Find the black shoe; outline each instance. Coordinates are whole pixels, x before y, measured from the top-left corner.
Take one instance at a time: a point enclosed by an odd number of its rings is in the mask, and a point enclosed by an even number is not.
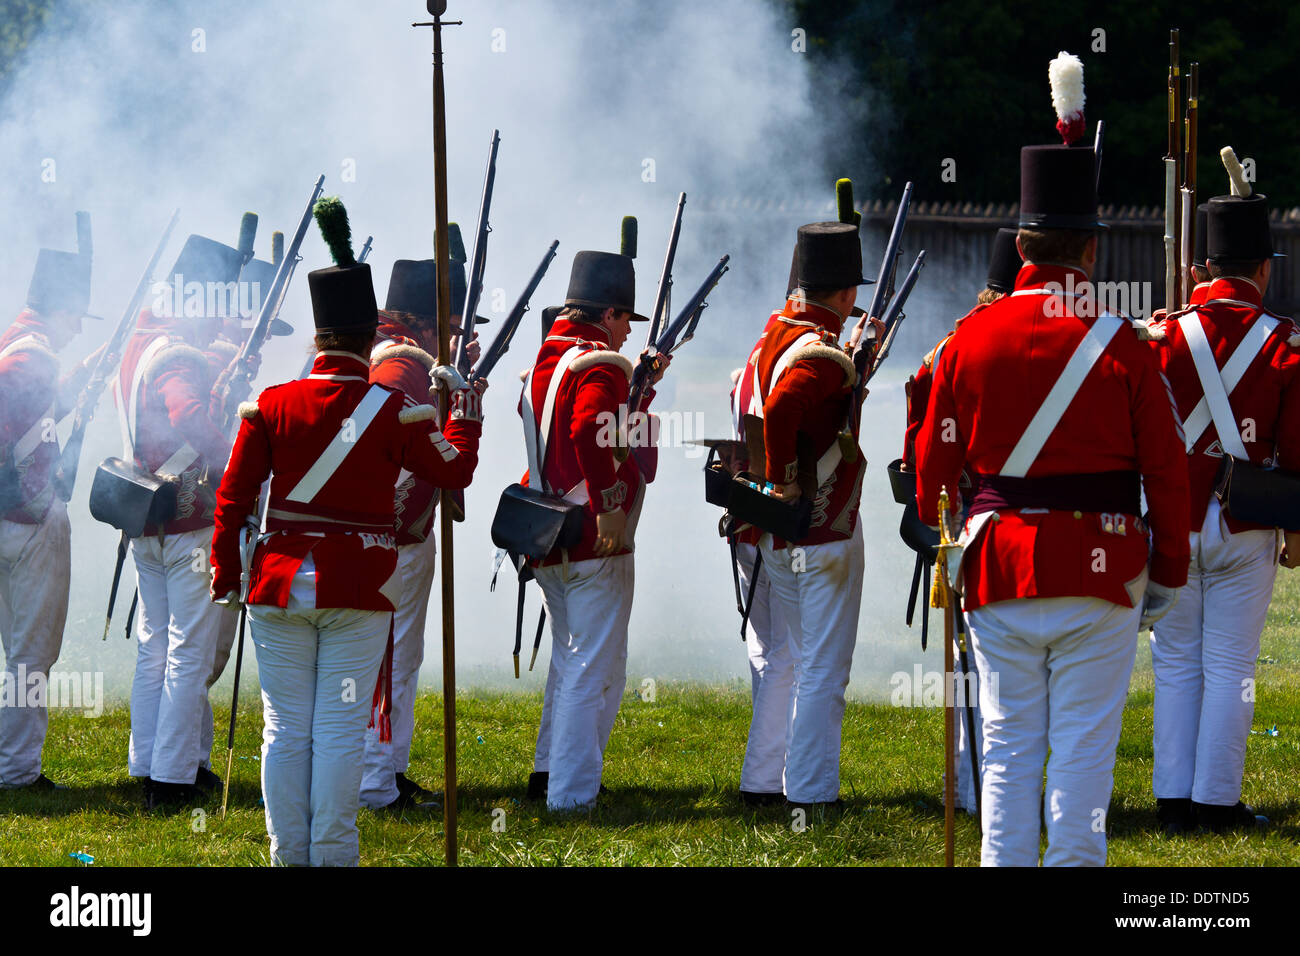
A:
[[[747,807],[756,808],[776,805],[785,802],[785,796],[783,792],[755,792],[740,790],[739,795],[742,803]]]
[[[402,772],[395,775],[400,800],[404,800],[413,805],[426,803],[437,799],[438,795],[406,777]]]
[[[223,787],[223,782],[221,778],[209,768],[201,766],[197,770],[194,786],[199,790],[205,793],[220,791]]]
[[[1239,830],[1251,830],[1268,826],[1269,821],[1266,817],[1256,814],[1253,808],[1240,801],[1233,806],[1211,805],[1194,802],[1190,803],[1198,823],[1217,834],[1222,834]]]
[[[202,793],[195,785],[169,783],[156,781],[151,778],[144,778],[145,795],[144,800],[146,810],[175,808],[201,801],[203,797]]]
[[[791,810],[800,809],[807,811],[814,811],[818,810],[827,811],[836,811],[844,809],[845,804],[842,798],[837,798],[836,800],[828,802],[802,803],[786,800],[786,807]]]
[[[549,779],[549,772],[545,771],[535,772],[530,773],[527,788],[526,799],[531,800],[540,800],[547,798]]]
[[[29,783],[15,786],[3,785],[0,789],[12,791],[41,792],[67,791],[69,787],[53,782],[41,772],[37,778]]]
[[[1157,816],[1158,824],[1163,833],[1168,836],[1175,836],[1193,831],[1196,826],[1196,815],[1190,798],[1157,798]]]

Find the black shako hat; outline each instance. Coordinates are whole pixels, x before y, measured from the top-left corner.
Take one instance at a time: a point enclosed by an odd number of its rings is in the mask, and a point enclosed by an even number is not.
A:
[[[798,227],[796,254],[798,261],[798,286],[806,290],[838,290],[872,282],[862,276],[862,254],[859,230],[854,224],[835,221],[808,224]]]
[[[579,251],[574,258],[565,302],[565,306],[574,306],[596,311],[612,308],[619,312],[630,312],[632,321],[649,321],[648,317],[635,312],[635,281],[634,262],[630,257],[619,254],[595,251]]]
[[[74,253],[43,248],[39,249],[26,300],[27,306],[39,313],[65,312],[85,317],[89,304],[93,253],[90,213],[78,211],[77,216],[78,252]]]
[[[1201,203],[1196,206],[1195,215],[1193,261],[1189,264],[1204,268],[1208,257],[1207,246],[1207,233],[1208,203]]]
[[[356,334],[373,333],[378,325],[378,311],[369,264],[357,262],[351,250],[350,230],[346,210],[338,197],[325,197],[318,201],[314,209],[315,218],[336,265],[310,272],[308,276],[316,332],[330,334]]]
[[[1206,227],[1207,239],[1206,251],[1208,260],[1212,262],[1234,261],[1252,262],[1281,256],[1272,247],[1268,216],[1268,208],[1265,195],[1254,193],[1249,197],[1231,196],[1212,197],[1208,202]]]
[[[194,282],[227,284],[238,281],[244,256],[238,249],[199,235],[189,235],[176,261],[166,279],[173,282],[179,274],[181,284],[187,285]]]
[[[437,316],[437,278],[436,261],[432,259],[420,260],[395,260],[392,268],[385,306],[386,311],[408,313],[430,320]],[[449,278],[451,306],[449,314],[455,316],[463,309],[467,290],[467,283],[464,263],[452,259],[449,264]],[[476,316],[476,324],[487,323],[488,319],[482,316]]]
[[[1019,224],[1020,228],[1091,230],[1108,228],[1098,220],[1097,176],[1095,154],[1092,147],[1057,145],[1023,146],[1020,156],[1021,170]]]
[[[992,246],[986,283],[988,288],[998,292],[1009,293],[1013,291],[1016,277],[1023,263],[1022,259],[1016,244],[1017,230],[1009,228],[1000,228],[995,235]]]
[[[239,278],[240,283],[245,285],[248,291],[241,294],[241,302],[248,302],[254,311],[253,318],[257,316],[266,298],[270,295],[278,267],[264,260],[253,259],[245,264]],[[289,336],[295,331],[290,323],[277,317],[272,320],[269,332],[273,336]]]

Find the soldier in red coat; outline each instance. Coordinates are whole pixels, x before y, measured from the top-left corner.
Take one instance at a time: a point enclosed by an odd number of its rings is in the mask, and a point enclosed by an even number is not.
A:
[[[424,656],[424,636],[430,591],[436,569],[436,539],[433,530],[440,489],[403,468],[394,491],[395,533],[403,588],[394,615],[391,741],[382,740],[377,726],[366,733],[365,768],[361,783],[360,805],[371,808],[434,808],[434,794],[407,776],[414,725],[414,708],[419,672]],[[437,348],[436,263],[432,260],[397,260],[393,266],[385,307],[380,313],[376,344],[370,356],[370,380],[403,391],[410,406],[426,403]],[[464,264],[452,259],[449,271],[454,353],[466,288]],[[479,345],[475,340],[466,345],[471,366],[478,358]]]
[[[983,865],[1037,865],[1039,858],[1041,804],[1047,817],[1047,865],[1103,865],[1106,857],[1105,819],[1113,783],[1113,767],[1140,622],[1149,623],[1168,610],[1187,577],[1187,478],[1170,397],[1149,349],[1126,321],[1099,312],[1086,288],[1098,252],[1095,157],[1088,147],[1047,146],[1022,149],[1019,249],[1024,259],[1012,293],[958,328],[935,365],[929,408],[916,443],[918,508],[923,522],[937,527],[940,490],[955,496],[963,466],[972,476],[960,569],[965,620],[981,674]],[[1142,484],[1150,509],[1146,521],[1139,513]]]
[[[636,441],[639,430],[626,408],[633,365],[618,352],[630,333],[632,321],[646,320],[635,312],[634,260],[618,254],[584,251],[575,255],[564,309],[551,327],[525,383],[520,407],[531,462],[525,483],[584,506],[582,539],[568,550],[557,549],[534,569],[551,625],[553,644],[529,794],[546,794],[549,809],[570,810],[592,806],[599,792],[604,752],[625,688],[627,643],[634,580],[633,539],[645,489],[657,467],[657,451],[650,443]],[[619,442],[620,421],[632,425],[630,454]],[[644,412],[655,392],[649,388],[642,408],[631,412]]]
[[[394,535],[394,488],[403,469],[441,488],[466,488],[476,465],[481,422],[480,389],[469,389],[455,375],[447,429],[436,429],[432,404],[413,404],[402,391],[369,381],[369,361],[378,315],[368,266],[354,261],[345,243],[332,249],[340,265],[309,273],[318,354],[307,379],[264,389],[255,402],[240,406],[241,425],[218,496],[213,552],[212,598],[232,604],[241,598],[241,542],[264,480],[271,477],[266,529],[247,562],[246,600],[264,698],[263,790],[273,863],[281,865],[355,865],[360,858],[356,823],[367,723],[377,702],[381,732],[389,722],[380,665],[391,652],[392,617],[403,587]]]
[[[5,660],[0,707],[0,788],[62,789],[42,773],[41,755],[47,727],[46,692],[49,671],[59,655],[68,605],[70,580],[70,527],[65,503],[54,491],[51,481],[60,454],[55,425],[71,408],[92,367],[94,354],[61,379],[57,355],[80,330],[90,297],[91,249],[83,247],[76,253],[40,249],[24,310],[0,337],[0,628]]]
[[[1002,227],[994,236],[985,288],[980,292],[973,309],[954,323],[954,328],[925,356],[919,369],[906,385],[907,419],[902,466],[904,471],[915,471],[915,439],[925,418],[933,377],[932,368],[959,327],[990,305],[1012,292],[1023,261],[1016,246],[1017,230]],[[956,806],[974,815],[978,805],[976,790],[979,784],[972,773],[970,751],[972,745],[966,719],[960,715],[956,721],[957,733],[955,764],[957,768]],[[974,746],[978,754],[982,746],[977,694],[978,668],[968,655],[962,695],[958,698],[957,707],[974,707]],[[934,552],[929,550],[926,556],[932,560]],[[929,595],[921,594],[921,600],[927,600]]]
[[[136,620],[137,662],[132,686],[129,773],[143,781],[146,807],[189,802],[220,784],[210,767],[212,713],[206,695],[219,644],[234,626],[232,611],[212,605],[207,598],[208,568],[215,486],[229,454],[229,441],[220,426],[219,390],[214,388],[213,360],[206,353],[231,305],[218,294],[235,286],[242,259],[239,250],[195,234],[189,237],[171,272],[171,285],[141,317],[125,348],[115,388],[124,444],[123,458],[148,471],[174,478],[177,488],[175,513],[160,525],[147,525],[144,534],[131,542],[139,595],[139,613]]]
[[[805,496],[812,504],[811,530],[804,540],[790,543],[764,533],[759,545],[773,596],[789,624],[795,688],[794,713],[784,767],[784,794],[791,804],[835,804],[839,798],[840,735],[861,599],[864,557],[858,510],[864,463],[855,432],[843,430],[858,417],[852,407],[856,371],[839,338],[863,282],[860,238],[856,226],[837,222],[803,225],[798,232],[798,287],[771,319],[758,354],[751,364],[753,393],[745,425],[752,471],[761,472],[779,499],[792,503]]]
[[[1227,455],[1237,468],[1300,469],[1300,335],[1292,320],[1271,314],[1261,303],[1271,275],[1273,251],[1263,195],[1215,197],[1208,204],[1206,237],[1210,286],[1200,303],[1153,326],[1153,345],[1178,405],[1190,480],[1191,561],[1187,585],[1173,611],[1156,626],[1151,642],[1155,681],[1153,785],[1161,828],[1176,834],[1199,824],[1217,831],[1254,827],[1266,821],[1241,801],[1246,747],[1253,713],[1255,664],[1278,565],[1277,527],[1286,533],[1285,564],[1293,567],[1300,556],[1300,527],[1290,527],[1280,519],[1258,523],[1232,513],[1232,497],[1224,506],[1214,492]]]

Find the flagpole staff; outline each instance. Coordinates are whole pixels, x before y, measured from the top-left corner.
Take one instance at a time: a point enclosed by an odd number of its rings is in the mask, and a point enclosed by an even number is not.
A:
[[[448,233],[446,147],[446,123],[441,31],[443,26],[459,25],[462,21],[444,21],[441,16],[446,12],[447,0],[427,0],[427,10],[433,18],[432,22],[412,23],[413,27],[432,27],[434,40],[433,57],[433,128],[435,171],[435,251],[437,278],[438,365],[452,364]],[[450,511],[444,507],[439,510],[440,518],[443,638],[444,794],[445,861],[448,866],[457,866],[457,810],[455,712],[455,652],[453,554],[453,527]],[[446,389],[440,391],[438,402],[440,421],[447,422],[448,396]]]
[[[950,557],[960,555],[960,546],[951,535],[949,498],[945,487],[941,490],[938,507],[940,522],[940,541],[937,547],[934,581],[930,599],[931,607],[944,609],[944,756],[945,760],[944,793],[945,867],[954,867],[955,833],[955,787],[956,765],[955,755],[954,656],[953,652],[955,601],[950,573]]]

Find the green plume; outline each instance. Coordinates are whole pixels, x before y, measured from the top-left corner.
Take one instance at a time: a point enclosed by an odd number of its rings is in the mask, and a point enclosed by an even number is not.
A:
[[[336,265],[340,267],[349,267],[357,264],[351,247],[350,227],[345,207],[338,196],[321,198],[314,207],[314,214],[324,240]]]
[[[838,221],[842,223],[856,224],[860,223],[860,214],[854,209],[853,186],[851,179],[842,178],[836,181],[836,194]]]
[[[272,265],[278,267],[283,259],[284,255],[284,233],[281,231],[275,231],[272,236],[271,253],[271,259]]]
[[[259,217],[254,212],[245,212],[242,216],[237,247],[240,253],[247,259],[252,258]]]
[[[624,216],[622,222],[620,251],[622,255],[635,259],[637,255],[638,225],[636,217],[632,216]]]

